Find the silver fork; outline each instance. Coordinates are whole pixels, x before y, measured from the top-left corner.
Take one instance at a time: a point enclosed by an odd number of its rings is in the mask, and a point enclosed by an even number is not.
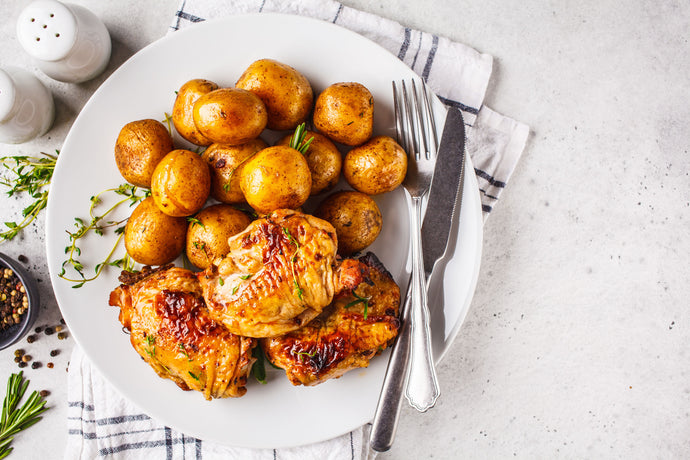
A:
[[[426,410],[434,405],[440,392],[436,377],[431,351],[429,312],[426,303],[426,282],[423,265],[421,235],[421,215],[422,199],[429,190],[438,143],[426,88],[422,82],[422,103],[413,79],[412,84],[412,96],[408,95],[407,85],[403,81],[400,88],[393,82],[393,95],[398,142],[408,154],[408,170],[404,185],[411,197],[411,238],[413,245],[413,271],[401,313],[402,325],[392,350],[373,421],[370,436],[370,446],[374,451],[383,452],[390,448],[395,437],[403,388],[410,403],[419,410]]]
[[[423,261],[421,234],[423,200],[429,190],[433,174],[437,147],[435,126],[425,86],[423,82],[419,92],[413,79],[410,92],[403,80],[400,92],[393,81],[397,140],[408,154],[408,171],[403,184],[411,199],[411,223],[410,227],[412,248],[412,273],[409,287],[411,335],[409,367],[405,395],[412,406],[423,412],[433,407],[440,393],[433,360],[431,343],[430,315],[427,303],[426,279]]]

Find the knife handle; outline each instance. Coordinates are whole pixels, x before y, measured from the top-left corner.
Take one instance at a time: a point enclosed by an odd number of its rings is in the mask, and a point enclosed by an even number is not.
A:
[[[410,361],[405,395],[412,406],[420,412],[424,412],[434,406],[440,394],[440,389],[437,378],[432,354],[431,339],[430,314],[427,303],[426,279],[425,275],[422,252],[421,229],[421,199],[413,199],[414,206],[412,232],[412,273],[410,297],[411,301],[410,321],[411,325]]]
[[[392,445],[395,436],[400,410],[405,381],[408,369],[411,332],[411,327],[409,319],[410,305],[409,291],[412,283],[408,283],[408,290],[401,312],[401,328],[392,349],[372,425],[370,436],[370,446],[374,451],[381,452],[388,451]]]

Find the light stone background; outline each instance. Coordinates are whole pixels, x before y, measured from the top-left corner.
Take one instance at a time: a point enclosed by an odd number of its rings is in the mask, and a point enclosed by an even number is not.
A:
[[[379,458],[690,458],[690,290],[689,283],[690,159],[687,152],[690,139],[690,2],[661,0],[553,2],[526,1],[458,2],[450,0],[348,0],[345,4],[465,43],[496,58],[486,105],[530,125],[533,131],[522,158],[501,199],[485,225],[483,259],[477,290],[467,319],[439,371],[443,394],[436,407],[424,415],[405,407],[394,448]],[[36,72],[52,91],[58,108],[55,126],[45,137],[19,146],[0,145],[0,154],[30,154],[58,149],[83,104],[105,78],[136,51],[164,35],[178,4],[178,0],[101,2],[96,0],[70,0],[100,15],[110,31],[114,47],[112,60],[104,76],[81,85],[61,84],[41,75],[22,51],[15,37],[14,20],[27,0],[2,0],[0,65],[16,65]],[[40,341],[23,347],[43,363],[44,368],[25,371],[34,388],[52,391],[45,420],[15,438],[16,458],[56,458],[65,447],[67,361],[72,342],[41,335]],[[37,325],[56,324],[60,314],[52,295],[44,256],[42,218],[19,240],[0,244],[0,250],[12,256],[27,255],[31,271],[42,281],[43,308]],[[14,220],[28,202],[1,197],[0,222]],[[17,369],[12,361],[14,347],[0,353],[0,382]],[[45,367],[50,349],[62,349],[52,370]]]

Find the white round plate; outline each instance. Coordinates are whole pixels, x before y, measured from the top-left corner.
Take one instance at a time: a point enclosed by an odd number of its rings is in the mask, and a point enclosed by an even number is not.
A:
[[[78,288],[58,277],[69,241],[65,230],[73,231],[75,216],[87,220],[90,196],[124,182],[114,162],[113,149],[119,131],[127,122],[145,118],[162,119],[171,112],[176,90],[189,79],[205,78],[230,87],[250,63],[261,58],[273,58],[297,68],[309,79],[316,93],[338,81],[357,81],[369,88],[375,99],[375,133],[394,135],[391,81],[414,77],[413,72],[393,55],[362,36],[329,23],[296,16],[257,14],[204,22],[161,39],[135,54],[104,82],[78,116],[64,144],[52,180],[46,226],[47,253],[52,283],[60,307],[75,340],[102,374],[126,397],[155,419],[186,434],[227,445],[270,448],[301,445],[333,438],[368,422],[373,417],[389,353],[375,358],[368,369],[354,370],[344,376],[315,387],[293,387],[281,371],[269,370],[267,385],[262,385],[250,378],[247,394],[243,398],[206,401],[199,392],[183,392],[169,380],[159,378],[134,351],[118,320],[119,309],[108,306],[108,293],[118,285],[118,270],[110,267],[97,279]],[[468,160],[462,211],[456,223],[456,250],[448,258],[445,308],[433,310],[434,351],[438,360],[448,348],[466,315],[478,276],[482,236],[481,208],[474,171]],[[402,188],[376,198],[384,215],[384,229],[372,248],[403,288],[407,283],[408,212]],[[117,237],[111,232],[101,237],[92,234],[81,243],[82,261],[87,275],[105,258]],[[444,106],[435,99],[435,111],[443,118]]]

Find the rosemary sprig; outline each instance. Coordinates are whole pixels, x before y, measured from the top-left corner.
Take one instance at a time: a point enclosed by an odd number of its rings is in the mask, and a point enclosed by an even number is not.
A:
[[[289,143],[289,147],[293,148],[303,154],[306,154],[308,148],[311,143],[314,139],[314,137],[311,137],[307,140],[305,140],[306,134],[306,127],[305,123],[301,123],[295,130],[295,132],[291,138]]]
[[[13,177],[0,179],[0,184],[10,189],[6,192],[10,196],[21,193],[27,193],[35,200],[22,211],[23,219],[19,222],[5,222],[6,230],[0,233],[0,241],[11,240],[22,230],[33,222],[41,210],[46,207],[49,191],[45,188],[50,184],[59,152],[56,149],[56,154],[52,155],[41,152],[44,157],[16,156],[9,156],[0,158],[0,164],[10,172]]]
[[[37,391],[33,391],[26,402],[18,410],[17,407],[25,392],[29,384],[29,380],[24,380],[22,370],[17,374],[11,374],[8,380],[7,387],[7,392],[3,402],[2,413],[0,419],[0,459],[7,457],[13,449],[10,445],[13,440],[13,436],[23,430],[31,426],[43,418],[39,416],[49,408],[45,407],[46,401],[41,397]]]
[[[57,275],[64,280],[76,283],[72,288],[79,288],[86,282],[96,279],[106,266],[114,266],[131,271],[134,265],[133,260],[127,255],[120,259],[112,260],[114,254],[123,236],[125,225],[128,218],[117,221],[108,221],[104,219],[123,204],[129,203],[130,208],[150,195],[150,190],[142,189],[130,184],[123,184],[117,187],[107,189],[90,198],[89,223],[78,217],[74,219],[76,228],[74,232],[66,231],[69,236],[70,245],[65,248],[65,252],[69,257],[63,262],[61,272]],[[85,266],[77,258],[82,254],[78,244],[80,240],[92,232],[100,236],[104,235],[104,230],[115,227],[114,232],[118,237],[112,248],[104,260],[94,267],[95,274],[88,278],[84,273]],[[123,197],[110,207],[102,214],[96,214],[96,209],[102,202],[101,196],[111,192]],[[71,278],[65,275],[68,267],[74,270],[80,276],[77,278]]]

